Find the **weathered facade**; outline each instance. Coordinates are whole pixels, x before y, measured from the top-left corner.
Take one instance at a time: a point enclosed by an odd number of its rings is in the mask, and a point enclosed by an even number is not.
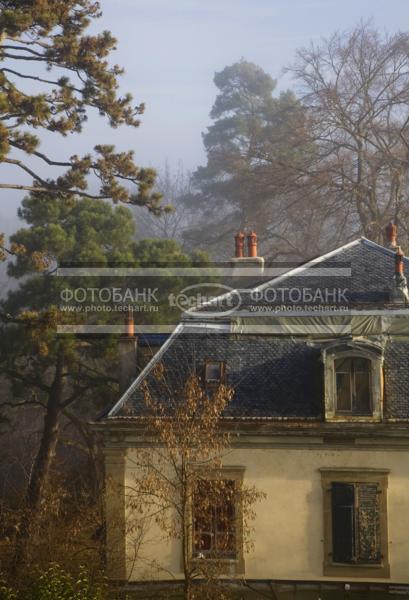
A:
[[[362,238],[307,264],[240,293],[240,305],[226,314],[222,299],[215,308],[210,304],[189,313],[99,426],[104,433],[107,477],[125,487],[133,472],[133,454],[140,441],[139,419],[145,410],[140,386],[158,361],[181,374],[192,367],[217,370],[236,391],[222,422],[237,434],[223,465],[227,473],[239,472],[244,481],[266,492],[266,498],[258,504],[253,535],[255,546],[253,553],[230,557],[228,575],[241,577],[267,591],[273,583],[278,597],[292,586],[310,585],[314,589],[351,586],[386,590],[409,584],[409,310],[403,270],[407,262],[395,247],[384,248]],[[107,547],[116,549],[107,557],[111,578],[129,584],[157,579],[158,573],[150,567],[153,557],[171,576],[182,577],[180,543],[176,540],[165,542],[153,528],[147,544],[135,555],[128,535],[125,497],[107,486]]]

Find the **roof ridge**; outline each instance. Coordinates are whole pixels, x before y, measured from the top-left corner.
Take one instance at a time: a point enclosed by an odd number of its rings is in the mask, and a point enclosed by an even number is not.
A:
[[[376,250],[380,251],[386,254],[393,256],[395,256],[396,252],[397,251],[390,248],[389,248],[371,240],[365,237],[360,238],[364,244],[371,247]],[[409,257],[405,256],[404,255],[404,259],[409,260]]]
[[[184,315],[188,316],[190,314],[200,314],[199,309],[204,306],[208,306],[213,304],[238,292],[239,291],[244,292],[257,291],[261,290],[270,285],[274,282],[274,284],[289,276],[290,274],[304,270],[315,264],[316,264],[345,249],[353,246],[365,240],[369,242],[366,238],[360,237],[320,256],[310,259],[306,262],[296,267],[290,269],[278,277],[269,280],[255,287],[249,287],[240,290],[236,288],[201,304],[185,311]]]
[[[298,273],[303,271],[315,265],[320,263],[339,252],[363,242],[367,238],[360,237],[337,248],[324,254],[309,260],[305,263],[296,267],[292,268],[275,279],[271,279],[255,288],[249,288],[255,291],[259,291],[270,285],[275,284],[290,276],[293,276],[294,273]]]

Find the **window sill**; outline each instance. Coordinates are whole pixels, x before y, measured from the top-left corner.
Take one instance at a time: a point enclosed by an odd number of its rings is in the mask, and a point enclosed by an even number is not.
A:
[[[342,413],[343,414],[329,415],[325,415],[325,422],[351,422],[374,423],[378,423],[382,420],[380,415],[360,415],[356,414]]]
[[[338,567],[342,567],[361,568],[367,568],[376,569],[383,568],[385,564],[381,563],[376,563],[378,564],[370,563],[355,563],[351,562],[345,563],[335,562],[331,562],[330,566]]]
[[[244,558],[241,557],[237,558],[200,558],[196,557],[191,559],[192,564],[211,563],[216,563],[220,565],[220,574],[227,576],[240,576],[244,575]]]
[[[368,564],[346,563],[337,563],[329,562],[324,565],[323,572],[324,576],[331,576],[354,577],[361,578],[365,577],[370,578],[390,578],[390,571],[389,564],[382,563],[380,564]]]
[[[194,562],[205,560],[208,561],[216,561],[226,563],[238,563],[240,559],[236,558],[210,558],[205,556],[201,557],[200,556],[196,556],[191,558],[191,561]]]

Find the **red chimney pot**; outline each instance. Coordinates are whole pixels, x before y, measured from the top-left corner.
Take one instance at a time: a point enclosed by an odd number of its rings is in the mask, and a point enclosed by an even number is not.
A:
[[[126,317],[125,320],[125,328],[126,336],[129,337],[134,337],[135,335],[135,326],[133,314],[132,312],[129,312]]]
[[[257,237],[256,232],[252,231],[247,235],[248,251],[248,256],[251,257],[256,257],[258,256],[257,247]]]
[[[235,257],[238,258],[243,258],[244,256],[244,242],[245,236],[243,232],[239,231],[235,236]]]
[[[385,230],[386,232],[387,239],[389,243],[389,246],[394,247],[398,246],[397,245],[397,226],[391,221],[387,226]]]
[[[395,273],[403,276],[404,272],[404,264],[403,257],[404,259],[404,254],[401,249],[400,246],[398,246],[395,257]]]

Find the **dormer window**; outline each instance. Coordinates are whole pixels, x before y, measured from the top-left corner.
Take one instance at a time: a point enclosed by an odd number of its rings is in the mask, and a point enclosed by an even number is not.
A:
[[[344,357],[335,360],[336,396],[336,414],[370,415],[372,411],[371,408],[371,360],[360,357]]]
[[[357,343],[351,342],[329,345],[323,352],[323,360],[325,367],[325,417],[326,421],[337,420],[367,420],[378,421],[382,418],[382,348],[371,344]]]
[[[205,365],[205,380],[206,384],[218,384],[223,383],[224,377],[225,367],[225,363],[222,361],[207,361]]]

